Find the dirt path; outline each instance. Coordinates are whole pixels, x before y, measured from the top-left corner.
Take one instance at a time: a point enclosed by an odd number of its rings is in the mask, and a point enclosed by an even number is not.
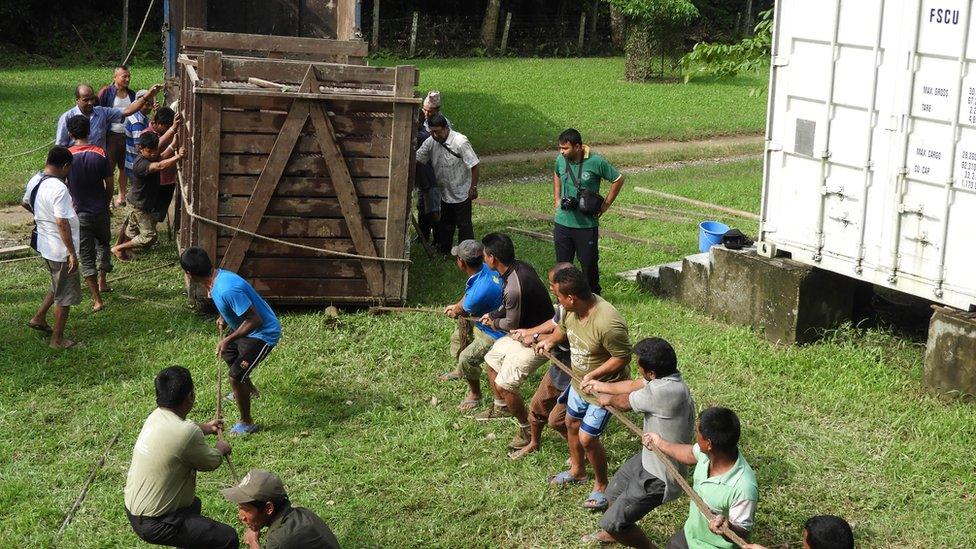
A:
[[[762,144],[764,137],[760,135],[741,135],[737,136],[725,136],[692,141],[649,141],[611,145],[593,145],[594,149],[602,154],[633,153],[655,153],[666,152],[691,147],[712,147]],[[540,151],[526,151],[485,155],[481,157],[482,162],[489,163],[499,163],[551,159],[556,154],[556,150],[544,150]]]

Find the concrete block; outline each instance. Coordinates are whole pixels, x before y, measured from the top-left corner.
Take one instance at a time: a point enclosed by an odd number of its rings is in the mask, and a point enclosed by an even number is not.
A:
[[[924,364],[923,382],[925,386],[939,393],[952,393],[973,398],[976,394],[976,315],[942,307],[934,307],[935,311],[930,321]]]

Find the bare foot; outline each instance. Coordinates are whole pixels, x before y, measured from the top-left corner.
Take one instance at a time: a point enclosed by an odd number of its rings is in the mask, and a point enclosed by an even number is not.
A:
[[[38,322],[33,319],[27,323],[29,328],[43,332],[49,334],[53,332],[52,327],[44,321]]]
[[[455,370],[439,375],[438,378],[439,381],[450,381],[454,380],[461,379],[461,375],[459,371]]]
[[[49,344],[50,347],[56,349],[67,349],[79,345],[79,343],[75,341],[64,338],[57,343],[53,341]]]
[[[531,443],[518,450],[509,453],[509,457],[513,460],[517,460],[522,458],[529,454],[534,452],[538,450],[538,444]]]
[[[104,302],[99,301],[99,302],[94,303],[92,309],[93,312],[99,312],[105,308],[105,306]]]
[[[129,258],[127,254],[126,254],[124,250],[118,250],[114,248],[112,248],[111,252],[118,260],[123,261],[127,261]]]

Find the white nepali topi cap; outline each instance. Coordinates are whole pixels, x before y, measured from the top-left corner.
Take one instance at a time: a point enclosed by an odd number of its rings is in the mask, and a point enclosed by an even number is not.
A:
[[[425,98],[423,104],[424,108],[432,109],[435,108],[440,108],[441,104],[441,95],[439,91],[430,91]]]

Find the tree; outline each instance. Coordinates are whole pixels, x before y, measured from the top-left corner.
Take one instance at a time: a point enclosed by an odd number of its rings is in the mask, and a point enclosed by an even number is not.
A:
[[[494,47],[499,17],[500,7],[500,0],[488,0],[485,15],[482,26],[481,35],[481,41],[484,47],[489,49]]]
[[[735,44],[722,44],[701,42],[695,45],[691,52],[682,57],[681,62],[682,71],[686,82],[696,75],[708,75],[720,77],[732,77],[742,72],[752,72],[764,67],[771,57],[773,9],[759,13],[759,20],[755,27],[754,36],[744,38]]]
[[[667,56],[674,53],[679,47],[678,32],[695,20],[699,14],[697,8],[688,0],[609,0],[612,7],[616,7],[626,22],[625,42],[624,47],[626,58],[626,78],[631,81],[645,81],[655,77],[655,44],[660,54],[661,68],[659,76],[663,77],[665,71],[664,64]]]

